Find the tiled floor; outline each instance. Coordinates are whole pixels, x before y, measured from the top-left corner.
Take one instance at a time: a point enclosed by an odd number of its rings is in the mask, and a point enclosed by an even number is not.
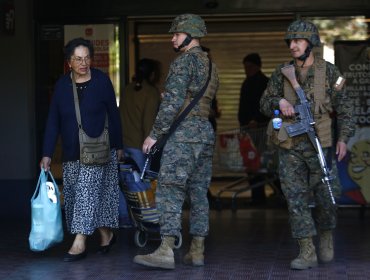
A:
[[[160,244],[158,240],[150,241],[142,250],[134,245],[134,229],[121,229],[117,231],[119,239],[108,255],[102,256],[94,253],[98,243],[97,236],[92,236],[88,241],[88,255],[86,259],[73,263],[65,263],[61,259],[71,243],[72,237],[67,234],[63,243],[42,253],[31,252],[28,247],[29,224],[25,222],[3,224],[0,233],[0,279],[34,280],[43,279],[113,279],[206,279],[210,280],[237,279],[330,279],[334,280],[349,279],[357,280],[370,278],[370,214],[366,211],[364,216],[360,218],[358,209],[339,208],[339,221],[335,236],[336,254],[334,263],[324,265],[320,264],[318,268],[302,271],[294,271],[289,269],[289,261],[298,254],[298,248],[291,238],[285,207],[260,206],[256,208],[246,206],[234,211],[224,207],[221,211],[211,210],[210,219],[211,232],[206,241],[205,267],[194,267],[182,265],[181,261],[188,248],[189,240],[187,233],[187,211],[184,212],[183,246],[175,251],[176,269],[172,271],[159,270],[147,268],[135,264],[131,261],[135,254],[149,252],[155,249]]]

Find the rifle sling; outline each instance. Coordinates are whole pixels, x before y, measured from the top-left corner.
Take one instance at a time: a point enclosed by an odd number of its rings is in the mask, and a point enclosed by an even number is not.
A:
[[[153,154],[159,150],[163,147],[170,136],[176,129],[181,122],[181,121],[185,119],[185,118],[195,105],[201,98],[204,94],[207,88],[208,88],[209,82],[211,78],[212,72],[212,62],[210,58],[209,60],[209,71],[207,80],[205,84],[198,94],[194,97],[190,104],[184,109],[172,124],[169,129],[169,131],[158,140],[152,148],[151,153],[153,150]]]
[[[317,58],[318,62],[314,63],[314,72],[315,74],[314,79],[314,83],[313,92],[315,105],[314,112],[316,114],[320,113],[320,111],[323,111],[322,104],[326,103],[325,102],[325,95],[326,97],[325,87],[326,64],[324,60]],[[284,78],[284,98],[292,104],[296,104],[298,98],[295,91],[288,80]],[[288,65],[289,63],[284,64]]]

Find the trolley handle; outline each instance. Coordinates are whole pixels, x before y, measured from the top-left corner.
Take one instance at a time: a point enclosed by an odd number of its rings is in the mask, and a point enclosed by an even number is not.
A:
[[[146,155],[147,157],[143,168],[141,174],[140,178],[142,181],[144,177],[147,169],[150,167],[152,159],[156,153],[160,150],[160,145],[162,145],[162,144],[161,140],[159,144],[156,144],[159,142],[157,142],[152,146],[150,150]]]

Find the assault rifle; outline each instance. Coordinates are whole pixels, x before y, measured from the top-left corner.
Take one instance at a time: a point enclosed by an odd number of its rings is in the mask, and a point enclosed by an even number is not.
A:
[[[334,179],[327,165],[326,161],[321,145],[314,127],[315,123],[312,114],[311,109],[311,105],[308,101],[303,90],[300,85],[299,85],[295,76],[295,69],[293,65],[288,65],[281,69],[283,75],[288,79],[298,96],[300,100],[300,104],[294,106],[294,108],[298,121],[290,125],[286,126],[286,130],[290,138],[304,133],[308,133],[307,134],[317,153],[322,171],[324,176],[322,179],[322,181],[328,188],[331,200],[333,204],[335,204],[335,200],[332,192],[331,183]]]

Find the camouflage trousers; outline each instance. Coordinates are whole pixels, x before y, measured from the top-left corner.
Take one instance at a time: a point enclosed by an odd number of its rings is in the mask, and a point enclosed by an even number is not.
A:
[[[197,143],[180,143],[168,141],[163,150],[156,194],[156,206],[160,214],[160,231],[161,235],[178,236],[182,227],[182,209],[185,199],[188,199],[190,203],[190,212],[189,216],[190,228],[190,234],[197,236],[207,236],[209,229],[209,204],[207,194],[211,179],[212,171],[213,145]]]
[[[290,224],[293,238],[303,238],[313,236],[317,234],[317,229],[326,230],[335,229],[337,220],[336,207],[332,202],[328,188],[322,181],[323,175],[316,151],[310,142],[303,141],[292,149],[279,149],[279,174],[281,183],[281,187],[287,201],[289,213]],[[324,148],[323,151],[327,160],[328,166],[332,165],[332,171],[333,175],[338,178],[335,162],[332,164],[332,162],[329,148]],[[335,179],[332,185],[332,190],[334,197],[340,196],[340,185],[338,179]]]

